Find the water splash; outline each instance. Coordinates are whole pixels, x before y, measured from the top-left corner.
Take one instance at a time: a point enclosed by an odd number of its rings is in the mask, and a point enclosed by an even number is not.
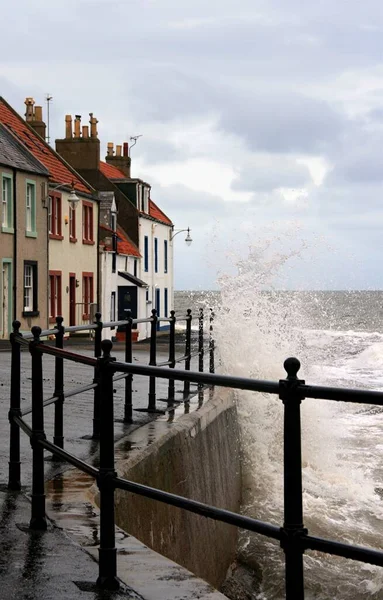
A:
[[[283,251],[274,248],[282,243],[279,239],[250,245],[246,257],[230,251],[226,254],[233,257],[227,273],[220,273],[220,306],[214,306],[216,314],[214,329],[221,364],[220,371],[242,376],[269,379],[279,379],[285,376],[282,365],[287,356],[297,355],[303,364],[301,375],[314,383],[327,383],[327,370],[334,366],[335,357],[326,354],[329,343],[319,333],[314,340],[310,328],[310,317],[306,310],[307,294],[279,292],[273,286],[274,280],[292,262],[306,250],[305,242],[286,251],[286,239],[282,240]],[[375,456],[376,439],[371,441],[372,424],[380,437],[383,429],[383,414],[362,414],[357,407],[324,401],[305,400],[302,406],[302,439],[305,524],[312,534],[378,548],[382,548],[383,514],[382,503],[376,492],[377,478],[383,474],[383,465],[377,470]],[[237,396],[242,435],[243,459],[243,511],[250,516],[280,525],[283,520],[283,408],[279,399],[270,395],[239,392]],[[383,569],[311,552],[305,556],[306,597],[318,599],[352,599],[383,598]],[[279,547],[261,536],[243,533],[241,537],[240,556],[249,563],[261,564],[263,580],[259,600],[284,599],[284,567],[283,554]],[[313,293],[310,304],[317,303],[317,311],[328,311]]]

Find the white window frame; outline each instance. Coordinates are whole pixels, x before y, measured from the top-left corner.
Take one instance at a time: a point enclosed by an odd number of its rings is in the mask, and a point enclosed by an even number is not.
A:
[[[33,310],[33,266],[27,263],[24,267],[24,312],[32,312]]]
[[[2,213],[1,218],[1,227],[3,232],[13,233],[13,209],[12,200],[13,184],[11,175],[4,173],[2,175],[2,198],[1,209]]]

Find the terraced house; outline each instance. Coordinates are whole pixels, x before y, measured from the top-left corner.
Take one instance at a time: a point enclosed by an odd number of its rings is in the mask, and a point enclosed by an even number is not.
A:
[[[20,281],[24,276],[24,305],[28,328],[34,318],[43,327],[46,322],[54,323],[57,315],[63,315],[65,325],[76,325],[89,322],[98,303],[99,289],[98,240],[99,204],[94,189],[45,142],[45,124],[42,118],[42,109],[30,98],[26,98],[26,121],[4,100],[0,97],[0,122],[5,130],[11,134],[45,171],[26,181],[25,206],[20,201],[14,204],[15,220],[21,223],[25,212],[27,237],[36,241],[40,257],[39,261],[31,262],[31,269],[25,269],[18,259],[12,266],[15,277],[14,281]],[[45,254],[45,281],[42,277],[41,253]],[[3,206],[10,193],[6,183],[3,189]],[[91,124],[92,134],[97,136],[95,119]],[[1,253],[8,252],[2,244]],[[11,280],[8,273],[6,280],[8,285]],[[45,187],[40,184],[45,177]],[[43,309],[45,301],[48,308]]]
[[[116,147],[114,152],[114,143],[109,143],[105,161],[100,161],[100,142],[96,135],[89,135],[87,126],[81,126],[81,115],[76,115],[74,120],[67,114],[65,138],[56,140],[56,150],[65,160],[71,164],[90,185],[103,195],[101,216],[100,241],[106,252],[120,254],[119,248],[128,252],[125,261],[118,260],[117,275],[109,267],[103,271],[101,296],[103,300],[101,312],[105,315],[116,314],[120,320],[125,317],[127,308],[131,310],[133,317],[144,318],[150,316],[152,308],[156,308],[160,317],[168,317],[173,306],[173,250],[172,239],[173,225],[171,221],[151,199],[151,185],[141,179],[131,177],[131,160],[127,143]],[[148,337],[150,324],[141,324],[137,330],[139,339]],[[116,223],[113,225],[112,201],[114,202]],[[107,262],[104,256],[102,264],[114,265],[112,258]],[[112,241],[104,244],[105,238]],[[116,281],[111,288],[111,280]],[[111,247],[114,239],[115,246]]]

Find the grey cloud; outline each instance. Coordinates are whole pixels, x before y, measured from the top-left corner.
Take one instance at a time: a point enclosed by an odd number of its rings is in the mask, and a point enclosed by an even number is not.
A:
[[[253,191],[268,192],[280,187],[295,188],[302,188],[311,182],[311,178],[308,169],[305,165],[297,163],[296,160],[286,157],[255,156],[252,165],[242,169],[239,175],[233,183],[231,188],[241,191]]]

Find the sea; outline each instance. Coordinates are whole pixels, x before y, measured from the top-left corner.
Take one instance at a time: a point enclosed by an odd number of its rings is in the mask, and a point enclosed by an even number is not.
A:
[[[257,286],[250,272],[222,278],[219,291],[180,291],[175,293],[175,315],[184,315],[188,307],[196,317],[199,308],[204,308],[206,318],[213,312],[214,337],[216,341],[218,370],[223,373],[263,379],[277,380],[285,376],[283,362],[289,356],[296,356],[301,362],[300,376],[306,383],[376,390],[383,391],[383,291],[281,291]],[[302,401],[302,437],[304,524],[313,535],[383,550],[383,409],[375,406],[308,399]],[[283,409],[281,401],[274,396],[240,391],[236,395],[241,432],[243,483],[243,514],[278,525],[283,522]],[[383,568],[314,552],[307,552],[304,557],[306,599],[337,599],[342,600],[383,599]],[[282,600],[284,596],[284,556],[278,544],[258,535],[241,532],[238,553],[239,561],[262,571],[261,587],[253,597],[258,600]]]

